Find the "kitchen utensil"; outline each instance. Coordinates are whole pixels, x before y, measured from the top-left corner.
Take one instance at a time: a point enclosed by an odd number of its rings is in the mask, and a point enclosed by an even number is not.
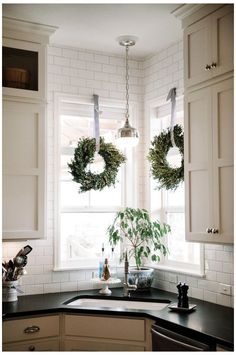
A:
[[[25,260],[23,256],[16,256],[13,260],[15,267],[19,267],[23,266],[23,265],[25,262]]]
[[[16,257],[19,256],[25,256],[29,254],[32,250],[32,247],[28,245],[26,246],[19,251],[16,256]]]
[[[13,275],[15,267],[13,261],[11,260],[10,259],[7,265],[7,267],[6,280],[9,281],[13,279]]]
[[[27,274],[27,272],[22,266],[21,268],[17,268],[16,273],[15,271],[14,279],[17,280],[22,276]]]

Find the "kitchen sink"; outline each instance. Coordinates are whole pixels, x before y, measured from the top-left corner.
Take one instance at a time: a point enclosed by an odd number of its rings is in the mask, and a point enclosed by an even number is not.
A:
[[[78,298],[80,299],[75,299],[67,301],[65,304],[69,306],[82,307],[94,307],[111,308],[128,309],[147,310],[151,310],[158,311],[163,309],[168,305],[169,305],[168,301],[161,302],[141,301],[134,300],[120,299],[111,299],[91,298]]]

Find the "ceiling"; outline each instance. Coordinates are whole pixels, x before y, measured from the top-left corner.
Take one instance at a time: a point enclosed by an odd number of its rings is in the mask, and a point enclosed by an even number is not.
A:
[[[16,18],[58,27],[58,30],[51,37],[50,43],[57,45],[69,46],[91,50],[113,53],[117,55],[123,55],[123,49],[115,39],[122,35],[133,35],[139,38],[136,44],[132,49],[132,56],[138,58],[143,58],[151,55],[169,46],[182,38],[181,22],[170,13],[181,4],[173,4],[3,4],[3,16]]]

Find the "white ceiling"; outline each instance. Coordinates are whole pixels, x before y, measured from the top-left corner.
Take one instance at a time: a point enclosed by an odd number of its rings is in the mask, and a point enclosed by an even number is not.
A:
[[[170,12],[181,4],[174,4],[3,4],[3,16],[12,17],[48,25],[59,26],[58,30],[51,37],[51,43],[61,45],[106,52],[123,55],[124,49],[117,43],[116,38],[121,35],[136,35],[139,39],[136,44],[132,49],[132,56],[142,58],[153,54],[169,46],[182,38],[181,23]]]

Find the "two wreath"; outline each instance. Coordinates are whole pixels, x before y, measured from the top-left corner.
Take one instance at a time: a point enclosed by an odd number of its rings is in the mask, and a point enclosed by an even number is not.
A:
[[[105,163],[105,167],[102,173],[98,174],[92,173],[87,167],[93,162],[96,149],[96,143],[95,138],[83,138],[79,139],[77,147],[74,153],[74,159],[68,165],[74,181],[80,184],[79,192],[85,192],[91,190],[102,190],[104,187],[114,185],[116,181],[116,177],[121,164],[125,162],[126,158],[113,144],[104,142],[104,138],[100,137],[100,149],[98,153],[103,157]],[[181,166],[176,168],[170,166],[167,160],[167,154],[172,146],[171,137],[171,127],[164,131],[159,136],[155,136],[151,144],[152,147],[149,150],[148,159],[151,165],[151,171],[153,178],[159,182],[159,189],[164,188],[167,190],[175,190],[184,179],[184,142],[183,131],[180,125],[175,125],[173,129],[174,139],[176,145],[181,155]]]

